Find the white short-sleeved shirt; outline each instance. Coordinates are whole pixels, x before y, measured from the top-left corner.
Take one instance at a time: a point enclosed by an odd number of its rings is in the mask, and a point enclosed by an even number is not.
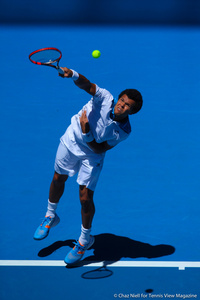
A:
[[[128,137],[131,131],[130,121],[128,117],[122,122],[118,122],[113,120],[114,99],[111,93],[105,89],[100,88],[96,84],[96,93],[86,105],[77,114],[72,117],[70,126],[67,129],[65,133],[61,138],[62,143],[64,143],[73,154],[79,156],[85,156],[90,155],[101,156],[101,157],[105,155],[105,153],[99,154],[94,153],[89,147],[82,137],[82,131],[80,123],[80,117],[83,110],[86,110],[89,122],[90,128],[97,143],[100,143],[106,141],[110,146],[114,146]]]

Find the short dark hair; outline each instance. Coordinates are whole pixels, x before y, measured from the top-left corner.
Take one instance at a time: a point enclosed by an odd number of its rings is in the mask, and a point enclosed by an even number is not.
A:
[[[133,108],[133,114],[137,113],[142,107],[143,103],[142,95],[141,94],[138,90],[134,89],[127,89],[123,91],[119,94],[118,99],[120,98],[125,94],[127,95],[129,99],[131,99],[135,101],[135,104]]]

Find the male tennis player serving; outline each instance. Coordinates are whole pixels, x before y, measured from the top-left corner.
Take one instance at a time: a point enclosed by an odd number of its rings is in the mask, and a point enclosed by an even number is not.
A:
[[[115,105],[113,98],[110,92],[99,87],[77,72],[67,68],[63,68],[65,74],[60,76],[64,78],[72,78],[77,86],[92,95],[92,99],[84,106],[80,112],[72,117],[71,122],[64,135],[61,137],[55,161],[55,172],[50,187],[47,211],[44,219],[42,223],[37,229],[34,235],[34,239],[39,240],[44,239],[48,234],[50,229],[58,224],[60,220],[56,213],[57,205],[64,191],[65,183],[68,177],[78,173],[77,181],[79,185],[79,193],[80,197],[82,221],[81,230],[81,234],[74,248],[69,252],[65,258],[66,264],[71,265],[79,261],[83,256],[85,251],[93,245],[94,241],[94,237],[90,234],[95,208],[93,200],[93,195],[103,164],[106,151],[114,147],[120,142],[126,139],[132,130],[129,121],[129,115],[135,114],[141,109],[143,101],[140,92],[134,89],[127,89],[121,92]]]

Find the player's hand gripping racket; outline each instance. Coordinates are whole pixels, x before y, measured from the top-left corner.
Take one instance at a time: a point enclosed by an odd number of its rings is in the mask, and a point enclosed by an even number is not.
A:
[[[59,62],[62,56],[62,54],[60,50],[56,48],[48,47],[50,48],[43,48],[35,51],[30,54],[29,57],[30,61],[35,64],[40,65],[49,66],[54,68],[57,69],[60,74],[64,74],[64,73],[63,69],[59,67]]]

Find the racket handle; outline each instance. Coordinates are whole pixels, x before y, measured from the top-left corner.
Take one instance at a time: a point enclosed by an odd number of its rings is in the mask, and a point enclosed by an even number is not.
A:
[[[57,69],[60,74],[64,74],[64,70],[62,68],[58,67]]]

